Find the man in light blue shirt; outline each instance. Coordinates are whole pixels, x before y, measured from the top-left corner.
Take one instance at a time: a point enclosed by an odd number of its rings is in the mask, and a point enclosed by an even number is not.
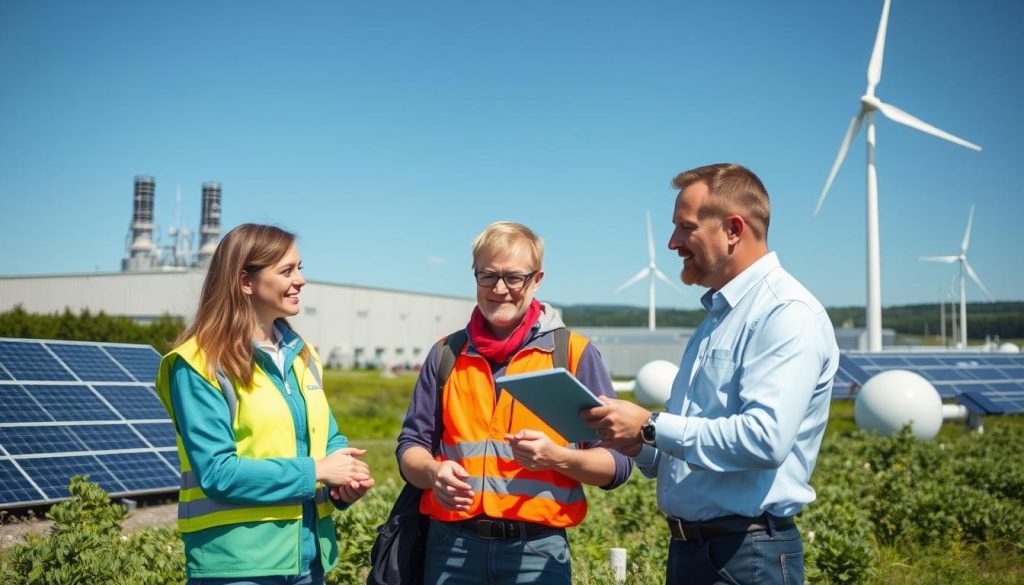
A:
[[[602,443],[634,457],[645,476],[656,477],[659,507],[668,517],[672,534],[666,583],[800,583],[803,577],[803,547],[792,517],[816,496],[809,483],[827,421],[831,390],[839,356],[830,319],[821,304],[783,268],[766,243],[770,214],[768,195],[761,181],[746,168],[733,164],[715,164],[680,173],[672,184],[679,189],[673,219],[675,228],[668,245],[684,259],[681,281],[711,289],[701,298],[708,315],[689,340],[664,413],[653,413],[628,401],[606,400],[607,405],[583,412],[592,427],[598,429]]]

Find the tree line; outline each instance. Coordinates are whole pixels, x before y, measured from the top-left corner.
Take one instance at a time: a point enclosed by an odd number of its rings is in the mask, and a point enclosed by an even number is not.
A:
[[[62,313],[42,314],[29,313],[19,305],[8,311],[0,313],[0,337],[49,339],[148,344],[164,354],[186,325],[181,318],[164,315],[149,323],[139,323],[132,319],[84,310],[77,314],[66,308]],[[968,332],[971,339],[984,339],[987,335],[1004,339],[1024,339],[1024,302],[968,303]],[[571,327],[643,327],[647,325],[648,311],[643,307],[606,305],[575,305],[560,307],[564,321]],[[883,308],[883,325],[903,335],[938,335],[940,331],[940,309],[936,304],[919,304]],[[704,318],[704,310],[658,309],[655,314],[659,327],[697,327]],[[865,313],[863,307],[827,308],[834,327],[865,327]],[[947,335],[953,334],[949,324],[951,309],[946,306]]]
[[[85,310],[77,314],[66,308],[62,313],[38,314],[26,312],[20,304],[11,309],[0,313],[0,337],[40,339],[47,339],[144,344],[153,346],[162,354],[170,350],[173,342],[184,328],[183,319],[165,315],[149,323],[142,324],[126,317],[110,316],[103,312],[95,313]]]
[[[983,339],[987,336],[998,337],[1002,339],[1024,339],[1024,302],[996,302],[992,303],[967,303],[968,335],[972,339]],[[648,311],[643,307],[604,305],[575,305],[561,307],[563,319],[569,326],[582,327],[642,327],[647,325]],[[905,335],[938,335],[941,329],[939,304],[916,304],[883,308],[883,326]],[[661,327],[697,327],[704,318],[704,310],[658,309],[656,313],[657,324]],[[865,327],[865,309],[861,307],[834,307],[826,309],[835,327]],[[952,334],[950,320],[952,310],[948,304],[945,309],[947,336]]]

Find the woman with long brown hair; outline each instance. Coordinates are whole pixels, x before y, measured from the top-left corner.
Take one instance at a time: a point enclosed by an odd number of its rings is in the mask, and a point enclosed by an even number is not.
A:
[[[322,384],[322,367],[314,349],[295,333],[286,319],[299,313],[299,294],[306,283],[294,235],[275,226],[243,224],[224,236],[211,260],[195,318],[160,366],[157,390],[176,427],[182,476],[179,498],[179,527],[184,543],[189,584],[316,585],[338,561],[338,549],[331,515],[335,507],[344,508],[359,499],[373,484],[368,467],[360,458],[364,451],[349,447],[325,400]]]

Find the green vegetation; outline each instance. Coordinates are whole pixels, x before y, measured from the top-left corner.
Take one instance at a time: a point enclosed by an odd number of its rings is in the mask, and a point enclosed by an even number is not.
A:
[[[161,354],[169,351],[171,344],[184,327],[183,320],[165,315],[150,324],[140,324],[128,318],[109,316],[102,312],[93,315],[88,309],[76,315],[67,309],[62,313],[43,315],[26,312],[19,304],[7,312],[0,312],[0,337],[39,339],[54,339],[84,341],[146,344],[155,347]]]
[[[173,528],[161,528],[144,531],[129,536],[122,534],[121,523],[127,512],[118,504],[112,504],[104,491],[96,485],[76,476],[70,483],[71,498],[52,507],[46,516],[55,522],[48,537],[30,535],[25,545],[1,551],[0,562],[0,583],[15,585],[68,585],[73,584],[160,585],[184,582],[184,555],[182,542]]]
[[[946,583],[983,584],[1024,583],[1024,419],[1009,417],[985,419],[986,434],[971,435],[955,424],[947,424],[934,442],[918,442],[907,433],[889,439],[866,435],[856,430],[849,401],[835,403],[813,481],[818,497],[798,519],[806,545],[808,582],[890,584]],[[72,484],[73,499],[53,507],[48,515],[56,521],[49,537],[31,537],[26,544],[0,551],[0,582],[7,584],[136,583],[159,585],[182,582],[183,560],[181,544],[172,526],[126,536],[119,529],[124,513],[94,485],[75,480]],[[373,372],[330,372],[324,382],[341,428],[355,446],[364,447],[378,484],[362,502],[335,516],[342,555],[341,565],[329,575],[329,584],[362,583],[369,548],[401,486],[394,458],[395,442],[415,379],[412,375],[386,379]],[[638,474],[613,492],[587,487],[590,510],[585,522],[570,531],[576,583],[592,585],[614,583],[607,565],[608,547],[619,546],[629,549],[629,585],[662,584],[669,534],[657,508],[654,483]]]

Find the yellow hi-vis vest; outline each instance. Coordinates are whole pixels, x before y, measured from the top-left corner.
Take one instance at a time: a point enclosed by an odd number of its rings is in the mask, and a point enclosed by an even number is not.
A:
[[[302,500],[285,501],[268,504],[234,504],[207,497],[192,470],[180,436],[170,398],[170,375],[174,360],[181,358],[208,382],[223,393],[228,403],[239,457],[257,459],[298,456],[294,422],[285,399],[264,370],[255,364],[253,383],[247,387],[241,387],[221,372],[211,377],[207,367],[206,356],[193,337],[170,352],[161,360],[156,386],[158,394],[175,425],[179,458],[181,466],[181,482],[179,494],[178,525],[182,533],[199,531],[207,528],[241,523],[292,520],[300,521],[302,517]],[[307,364],[297,355],[292,366],[305,402],[309,437],[310,458],[319,459],[326,455],[329,424],[329,408],[323,391],[308,391],[309,387],[322,388],[319,360],[311,346],[307,346],[313,357],[313,364]],[[320,519],[330,518],[334,507],[329,498],[329,488],[318,482],[316,492],[317,512]]]

